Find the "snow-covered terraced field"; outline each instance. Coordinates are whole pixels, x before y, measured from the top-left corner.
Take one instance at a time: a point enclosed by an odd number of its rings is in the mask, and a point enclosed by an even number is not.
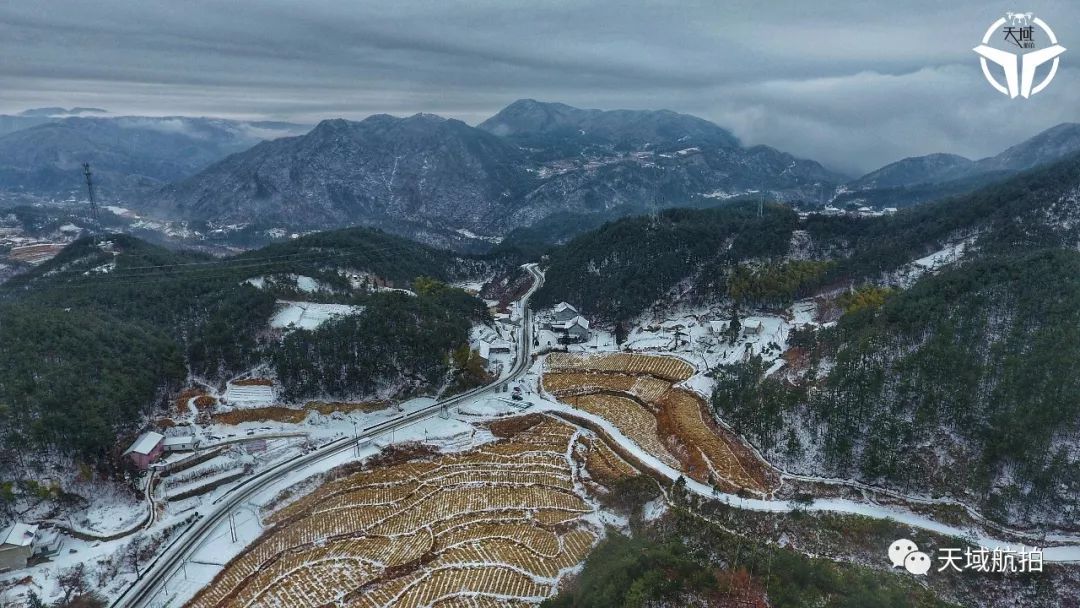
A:
[[[271,327],[281,329],[301,329],[312,330],[317,328],[330,319],[359,314],[363,311],[363,307],[358,306],[295,301],[278,301],[280,308],[270,320]]]
[[[372,607],[458,606],[462,597],[473,599],[473,606],[531,606],[554,594],[563,574],[583,560],[600,533],[588,519],[594,511],[575,481],[571,452],[578,436],[573,426],[538,416],[532,426],[500,442],[466,452],[361,471],[325,483],[312,493],[267,517],[268,532],[230,563],[214,581],[188,604],[192,608],[248,606],[318,606],[333,604]]]
[[[553,353],[547,357],[542,381],[544,389],[563,403],[607,420],[639,447],[665,464],[700,482],[710,482],[730,492],[745,489],[766,494],[778,481],[768,465],[734,435],[716,424],[707,411],[707,406],[697,394],[672,384],[690,379],[696,370],[686,361],[673,357],[618,353],[583,355]]]
[[[560,353],[551,353],[547,359],[548,369],[552,371],[579,371],[612,372],[630,374],[645,374],[672,382],[679,382],[690,378],[696,371],[691,364],[674,357],[624,353],[582,354]]]
[[[271,404],[275,402],[275,394],[272,386],[268,385],[240,385],[229,383],[226,389],[225,398],[229,404],[241,407],[247,407],[267,405]]]

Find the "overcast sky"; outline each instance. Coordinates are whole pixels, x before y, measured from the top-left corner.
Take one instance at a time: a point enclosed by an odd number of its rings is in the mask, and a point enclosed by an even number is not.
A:
[[[40,106],[97,106],[119,114],[196,115],[290,120],[313,123],[328,117],[362,118],[373,113],[404,115],[425,111],[477,123],[515,99],[527,97],[595,108],[671,109],[705,117],[733,131],[747,144],[765,143],[849,173],[861,173],[905,156],[944,151],[975,157],[990,155],[1059,122],[1080,120],[1080,47],[1065,54],[1053,85],[1031,99],[1010,100],[987,85],[972,49],[990,24],[1008,10],[1032,11],[1053,26],[1061,44],[1071,49],[1080,29],[1080,4],[1074,0],[1035,2],[1022,6],[978,0],[947,2],[661,1],[378,0],[182,0],[6,0],[0,4],[0,113]]]

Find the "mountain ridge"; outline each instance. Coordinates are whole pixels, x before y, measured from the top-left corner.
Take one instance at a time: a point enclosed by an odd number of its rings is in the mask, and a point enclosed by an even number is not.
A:
[[[326,119],[304,136],[261,145],[219,161],[199,174],[161,189],[149,204],[158,215],[219,222],[281,221],[316,229],[346,224],[377,225],[413,236],[426,232],[404,224],[427,223],[431,231],[445,230],[494,238],[558,212],[627,214],[688,204],[697,199],[726,198],[765,188],[791,199],[844,179],[811,160],[801,159],[766,146],[743,147],[729,132],[703,119],[666,111],[622,111],[580,110],[564,105],[521,100],[475,128],[458,121],[424,113],[402,118],[381,114],[356,121]],[[581,125],[595,130],[575,135]]]

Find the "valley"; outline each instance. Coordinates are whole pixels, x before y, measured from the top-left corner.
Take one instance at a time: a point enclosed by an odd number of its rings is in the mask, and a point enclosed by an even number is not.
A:
[[[23,199],[0,217],[5,258],[0,294],[0,426],[8,439],[1,452],[6,517],[31,522],[42,541],[25,566],[0,574],[0,599],[28,604],[87,596],[110,606],[569,606],[605,573],[597,558],[651,560],[686,573],[673,592],[652,581],[647,591],[694,605],[799,605],[800,596],[852,602],[868,589],[898,606],[980,605],[1033,596],[1040,607],[1076,602],[1080,557],[1077,388],[1068,369],[1075,358],[1078,164],[1065,127],[1031,140],[1053,142],[1052,151],[1007,150],[1014,165],[936,157],[883,169],[856,185],[812,162],[742,143],[717,125],[679,113],[586,110],[523,99],[476,127],[431,115],[324,121],[308,134],[274,139],[212,162],[201,171],[132,196],[131,206],[106,205],[96,221],[77,200]],[[1045,576],[972,578],[939,571],[924,580],[891,568],[876,547],[906,537],[931,551],[1037,551]],[[869,208],[859,192],[947,183],[952,195]],[[1025,157],[1051,160],[1018,175]]]

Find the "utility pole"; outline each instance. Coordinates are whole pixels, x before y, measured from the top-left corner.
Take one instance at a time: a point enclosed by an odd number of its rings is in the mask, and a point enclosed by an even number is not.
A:
[[[229,520],[231,539],[233,543],[237,542],[237,537],[235,524],[234,519],[234,513],[230,511],[229,516]]]
[[[100,225],[92,178],[92,174],[89,163],[84,162],[82,166],[88,190],[91,215],[95,225]]]
[[[360,448],[358,436],[357,431],[356,423],[354,420],[352,423],[354,431],[354,436],[355,452],[357,459],[360,455]]]

